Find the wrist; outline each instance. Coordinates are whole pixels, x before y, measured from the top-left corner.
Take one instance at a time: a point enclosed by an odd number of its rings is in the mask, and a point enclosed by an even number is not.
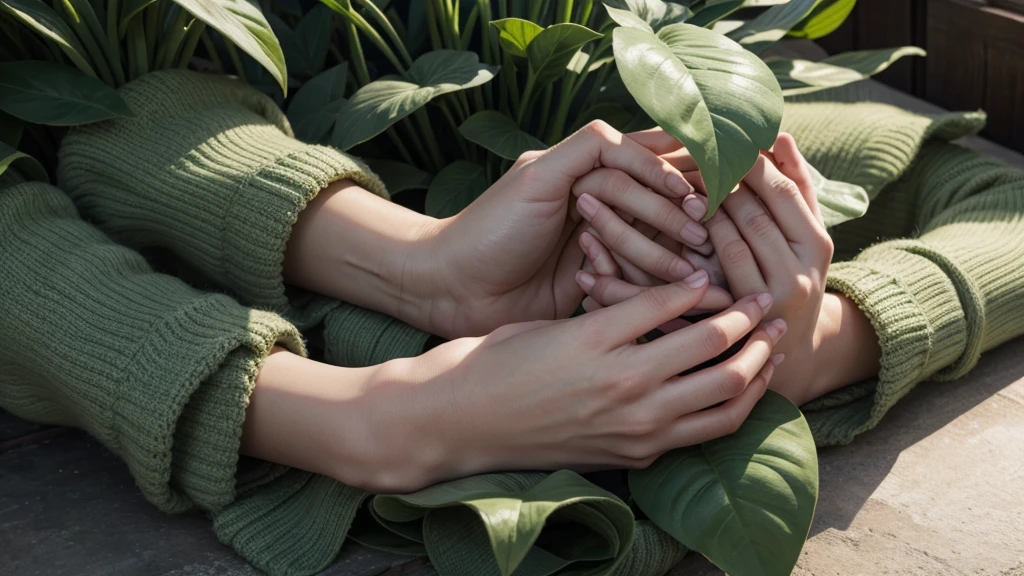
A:
[[[881,354],[876,333],[869,319],[857,305],[841,293],[828,292],[824,295],[815,334],[814,372],[818,377],[813,384],[809,399],[816,398],[843,387],[877,375]]]

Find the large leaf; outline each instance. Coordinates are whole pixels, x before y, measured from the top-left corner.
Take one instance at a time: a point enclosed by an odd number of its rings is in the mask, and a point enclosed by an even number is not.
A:
[[[330,36],[333,26],[332,12],[326,6],[319,4],[303,17],[294,30],[272,13],[267,15],[268,21],[279,40],[286,58],[289,74],[305,77],[313,76],[323,69],[330,44]]]
[[[542,86],[559,78],[563,75],[567,66],[577,51],[584,45],[589,42],[602,37],[599,33],[577,24],[565,23],[550,26],[537,35],[530,43],[526,50],[530,68],[530,72],[534,77],[536,85]]]
[[[66,126],[84,124],[116,117],[129,117],[134,116],[128,106],[114,90],[95,78],[86,75],[75,68],[46,61],[19,61],[0,63],[0,109],[11,115],[31,123]]]
[[[814,40],[827,36],[840,27],[852,11],[856,4],[856,0],[824,0],[816,6],[812,12],[789,31],[787,36]]]
[[[820,0],[791,0],[786,3],[772,7],[729,34],[731,38],[755,53],[760,53],[785,36],[789,30],[795,26],[809,14]]]
[[[869,207],[870,201],[867,191],[862,187],[856,184],[826,179],[817,169],[809,165],[813,185],[825,226],[829,228],[864,215]]]
[[[296,137],[307,142],[320,143],[334,126],[339,114],[343,111],[347,101],[344,97],[347,78],[347,65],[342,63],[319,74],[304,84],[293,96],[289,105],[287,115]]]
[[[628,11],[656,31],[667,25],[687,21],[694,13],[686,6],[673,2],[667,2],[663,0],[603,0],[606,8]],[[612,14],[612,10],[608,10],[611,17],[621,25],[625,25]]]
[[[430,174],[408,164],[391,160],[383,160],[372,159],[366,161],[371,169],[380,176],[389,192],[393,195],[410,190],[428,188],[433,178]]]
[[[526,50],[535,37],[544,30],[541,26],[526,20],[515,18],[506,18],[493,21],[489,23],[498,30],[498,41],[502,48],[511,55],[524,58],[527,56]]]
[[[407,72],[406,77],[388,76],[360,88],[351,98],[335,128],[332,142],[335,147],[346,150],[383,132],[391,125],[412,113],[434,98],[440,95],[481,85],[492,79],[499,68],[480,63],[476,54],[468,51],[438,50],[423,55],[417,59]]]
[[[705,555],[721,569],[732,576],[788,576],[793,569],[809,530],[818,494],[818,466],[814,442],[807,424],[799,410],[782,396],[768,391],[737,432],[729,436],[666,453],[647,469],[629,472],[629,483],[634,500],[649,518],[685,545]]]
[[[700,168],[708,193],[710,216],[726,196],[755,163],[760,150],[771,148],[778,133],[783,107],[781,91],[771,71],[759,58],[731,40],[712,31],[686,24],[672,24],[655,34],[642,30],[620,27],[613,31],[613,46],[619,73],[630,93],[645,112],[659,125],[686,145]]]
[[[632,543],[635,527],[632,512],[624,502],[570,471],[560,471],[549,475],[493,475],[477,476],[440,484],[409,495],[374,497],[372,504],[376,518],[394,530],[397,524],[422,523],[422,538],[433,563],[441,574],[466,573],[466,550],[493,555],[494,565],[490,569],[474,561],[474,576],[502,575],[533,576],[547,575],[578,562],[578,576],[606,574],[624,559]],[[549,538],[542,538],[546,530],[555,531]]]
[[[920,48],[912,46],[896,48],[846,52],[818,62],[795,59],[772,58],[767,60],[767,64],[774,74],[786,96],[805,94],[862,80],[882,71],[904,56],[925,56],[926,52]]]
[[[459,126],[460,133],[467,139],[506,159],[515,160],[523,153],[530,150],[543,150],[548,147],[541,141],[520,129],[512,118],[497,111],[491,110],[484,110],[473,115]]]
[[[0,0],[0,10],[8,13],[47,39],[55,43],[74,64],[87,74],[95,76],[95,72],[88,60],[86,51],[73,32],[55,11],[40,0]]]
[[[286,60],[281,46],[270,25],[255,0],[173,0],[194,16],[219,32],[229,41],[259,62],[273,77],[287,95],[287,71]]]
[[[443,169],[433,178],[426,196],[425,214],[437,218],[447,218],[457,214],[470,204],[487,189],[487,181],[485,169],[477,164],[463,160],[457,160]]]
[[[22,175],[28,179],[43,182],[49,182],[48,175],[42,165],[34,158],[13,148],[0,141],[0,175],[7,171],[12,165],[16,165]]]

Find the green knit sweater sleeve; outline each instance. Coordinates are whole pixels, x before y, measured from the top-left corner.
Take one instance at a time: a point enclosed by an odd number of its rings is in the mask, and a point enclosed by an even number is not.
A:
[[[850,260],[832,265],[827,286],[851,299],[866,313],[876,330],[882,350],[881,369],[876,380],[849,387],[806,407],[808,420],[820,444],[844,443],[876,424],[890,408],[920,382],[927,379],[950,380],[960,378],[976,365],[982,352],[1024,333],[1024,272],[1019,265],[1024,257],[1024,173],[957,145],[934,140],[925,144],[906,173],[883,191],[860,225],[852,227],[859,242],[870,229],[879,241]],[[838,245],[845,240],[841,232],[836,234]]]
[[[214,285],[235,294],[245,304],[282,313],[302,330],[317,324],[337,302],[285,289],[282,272],[285,248],[293,225],[308,202],[333,180],[352,179],[370,191],[388,197],[382,182],[362,163],[332,148],[305,144],[295,139],[284,115],[270,99],[237,80],[185,71],[165,71],[149,74],[118,90],[135,114],[134,118],[112,120],[72,129],[60,149],[60,182],[83,215],[120,243],[139,250],[153,249],[179,260]]]
[[[176,513],[194,507],[215,511],[235,499],[239,442],[248,399],[262,361],[275,344],[303,354],[304,347],[296,328],[275,314],[245,308],[226,295],[199,292],[173,277],[154,273],[140,254],[114,243],[99,230],[80,219],[71,201],[58,189],[43,183],[21,183],[0,189],[0,327],[9,345],[0,347],[0,406],[25,419],[84,428],[125,460],[144,495],[162,510]],[[14,183],[4,175],[3,184]]]

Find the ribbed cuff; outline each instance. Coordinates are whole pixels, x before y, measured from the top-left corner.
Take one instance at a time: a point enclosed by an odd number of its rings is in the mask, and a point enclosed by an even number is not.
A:
[[[327,314],[324,320],[324,360],[331,364],[353,368],[376,365],[396,358],[413,357],[422,353],[430,335],[401,321],[380,313],[349,304],[345,304]]]

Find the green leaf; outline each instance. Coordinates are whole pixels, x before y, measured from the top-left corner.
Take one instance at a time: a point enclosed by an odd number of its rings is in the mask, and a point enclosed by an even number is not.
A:
[[[292,98],[289,104],[287,115],[295,136],[301,140],[314,143],[321,142],[334,126],[339,114],[343,112],[347,102],[344,97],[347,78],[347,65],[342,63],[319,74],[301,86]]]
[[[686,22],[692,25],[702,27],[708,26],[714,23],[744,6],[744,0],[708,0],[702,9],[699,10]]]
[[[567,66],[577,51],[587,43],[603,36],[583,26],[569,23],[554,24],[545,29],[534,38],[527,48],[527,56],[529,61],[530,71],[534,76],[534,82],[541,87],[559,78],[563,75]]]
[[[736,433],[722,438],[667,453],[646,470],[634,470],[629,473],[629,485],[636,503],[652,521],[687,546],[706,556],[725,572],[734,576],[788,576],[795,565],[809,530],[818,494],[818,463],[813,437],[800,411],[782,396],[768,391]]]
[[[286,60],[280,44],[271,27],[255,0],[173,0],[194,16],[219,32],[229,41],[256,60],[268,71],[287,94],[287,71]]]
[[[689,7],[673,2],[667,2],[663,0],[605,0],[604,3],[610,17],[617,23],[622,26],[636,27],[634,21],[630,21],[632,25],[623,23],[619,18],[627,20],[620,12],[624,11],[630,13],[656,31],[667,25],[686,21],[694,15]],[[613,10],[617,10],[617,14],[613,14]]]
[[[116,91],[97,79],[86,75],[75,68],[46,61],[19,61],[0,63],[0,110],[31,123],[66,126],[84,124],[116,117],[132,117],[133,113]]]
[[[869,195],[863,187],[850,183],[826,179],[817,169],[812,166],[808,165],[820,210],[826,227],[830,228],[847,221],[861,217],[866,213],[870,203]]]
[[[788,31],[795,26],[809,14],[820,0],[791,0],[786,3],[772,7],[729,34],[731,38],[756,54],[760,53],[785,36]]]
[[[582,112],[573,125],[573,131],[577,130],[591,121],[600,119],[621,132],[626,132],[625,128],[627,127],[636,115],[617,102],[600,102],[592,106]]]
[[[468,140],[481,146],[499,156],[506,159],[515,160],[523,153],[530,150],[543,150],[548,148],[543,142],[520,129],[513,119],[497,111],[491,110],[484,110],[473,115],[459,126],[459,132]]]
[[[629,507],[619,499],[572,472],[564,470],[546,476],[538,474],[477,476],[440,484],[409,495],[374,497],[372,506],[379,519],[394,527],[395,523],[422,523],[422,535],[432,562],[440,573],[464,573],[466,550],[490,550],[496,565],[490,571],[482,566],[473,574],[530,575],[550,574],[576,563],[574,574],[585,575],[607,574],[625,558],[634,537],[635,523]],[[544,539],[544,531],[558,530]]]
[[[436,218],[447,218],[457,214],[470,204],[486,190],[488,186],[485,169],[477,164],[463,160],[457,160],[440,171],[433,179],[428,190],[426,197],[425,213]]]
[[[0,0],[0,10],[8,13],[47,39],[55,43],[82,72],[95,77],[95,72],[88,60],[86,51],[72,30],[57,13],[40,0]]]
[[[630,11],[613,7],[606,4],[605,7],[611,20],[620,26],[639,29],[650,32],[654,31],[650,24],[642,18]]]
[[[926,52],[922,49],[914,46],[896,48],[845,52],[818,62],[777,58],[772,58],[766,61],[786,96],[805,94],[862,80],[882,71],[904,56],[925,56]]]
[[[437,96],[481,85],[491,80],[499,68],[480,63],[476,54],[468,51],[438,50],[423,55],[417,59],[407,72],[406,78],[387,76],[362,87],[350,99],[335,128],[332,142],[335,147],[346,150],[383,132],[391,125],[412,113]]]
[[[389,160],[375,160],[367,160],[370,169],[380,176],[392,196],[409,190],[429,188],[432,178],[430,174],[406,163]]]
[[[822,0],[812,12],[789,31],[787,35],[793,37],[815,40],[827,36],[840,27],[855,7],[857,0]]]
[[[122,0],[120,11],[119,35],[122,39],[126,34],[128,26],[133,18],[140,14],[143,10],[157,0]]]
[[[523,58],[527,56],[526,50],[534,38],[544,30],[541,26],[529,21],[516,18],[506,18],[490,22],[498,31],[498,41],[502,48],[511,55]]]
[[[333,27],[332,11],[324,5],[318,4],[300,21],[294,30],[274,14],[267,14],[267,19],[280,42],[285,55],[289,73],[306,77],[315,75],[323,69],[330,44],[330,37]]]
[[[769,149],[777,136],[783,109],[782,93],[771,71],[760,59],[731,40],[712,31],[686,24],[673,24],[654,34],[632,28],[616,28],[613,33],[613,46],[619,73],[630,93],[643,110],[660,126],[685,144],[700,168],[708,192],[709,216],[755,163],[761,149]]]
[[[30,180],[45,182],[49,182],[49,178],[43,166],[36,159],[9,146],[5,142],[0,142],[0,175],[7,171],[8,168],[16,164],[19,171],[22,175]]]
[[[24,122],[0,110],[0,142],[5,144],[12,148],[17,148],[20,143],[24,127]]]

